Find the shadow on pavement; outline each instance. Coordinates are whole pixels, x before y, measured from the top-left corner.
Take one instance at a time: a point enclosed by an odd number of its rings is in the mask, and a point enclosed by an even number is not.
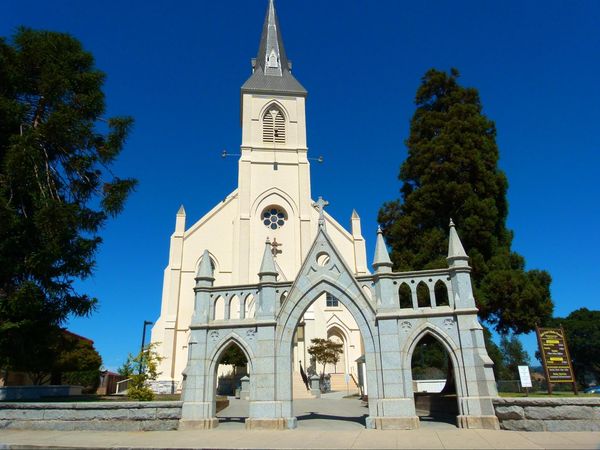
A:
[[[358,423],[364,426],[366,426],[365,418],[369,415],[365,414],[359,417],[353,417],[333,415],[323,414],[316,412],[309,412],[302,415],[296,415],[298,421],[310,420],[319,419],[337,421],[344,421]]]
[[[219,423],[245,423],[245,422],[247,418],[245,417],[228,417],[230,416],[225,417],[217,416]]]

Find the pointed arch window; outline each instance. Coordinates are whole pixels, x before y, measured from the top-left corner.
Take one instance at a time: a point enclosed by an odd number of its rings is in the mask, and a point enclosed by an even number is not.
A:
[[[285,143],[286,135],[285,118],[280,108],[275,105],[273,105],[267,109],[263,116],[263,142],[270,143],[278,143],[283,144]]]

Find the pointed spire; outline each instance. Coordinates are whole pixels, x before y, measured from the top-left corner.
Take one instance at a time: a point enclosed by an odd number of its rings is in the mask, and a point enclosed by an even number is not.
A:
[[[306,95],[306,91],[302,85],[291,75],[291,62],[287,59],[278,18],[273,0],[269,0],[269,2],[263,27],[257,56],[253,61],[253,74],[242,87],[242,91],[256,91],[281,92],[297,94],[302,96]]]
[[[214,281],[214,272],[210,256],[208,250],[205,249],[199,266],[197,274],[196,281],[210,281],[210,282]]]
[[[381,227],[378,227],[377,236],[374,259],[372,264],[374,268],[376,273],[391,272],[392,265],[387,248],[386,244],[384,240],[382,232]]]
[[[273,256],[271,243],[268,237],[265,243],[265,248],[261,265],[260,269],[258,274],[261,281],[276,281],[278,274]]]
[[[455,225],[452,219],[450,219],[449,227],[450,227],[449,233],[449,237],[448,254],[447,260],[450,266],[466,266],[469,258],[464,249],[455,227]]]
[[[181,205],[176,215],[175,234],[179,236],[181,236],[185,233],[186,213],[184,207]]]
[[[263,70],[265,75],[271,75],[282,76],[284,71],[290,71],[289,64],[286,55],[281,34],[279,23],[274,4],[274,0],[269,0],[269,3],[263,27],[259,49],[256,61],[256,70],[259,66]]]
[[[362,239],[361,222],[360,218],[358,214],[355,209],[354,209],[351,216],[351,229],[352,235],[354,239]]]

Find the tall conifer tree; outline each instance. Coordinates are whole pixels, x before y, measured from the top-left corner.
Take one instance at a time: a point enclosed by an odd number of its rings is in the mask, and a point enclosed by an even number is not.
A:
[[[105,104],[102,89],[104,74],[95,67],[92,55],[84,50],[77,40],[66,34],[21,28],[10,42],[0,38],[0,367],[35,372],[47,371],[54,363],[51,349],[60,337],[60,328],[71,315],[84,316],[95,310],[97,300],[74,289],[74,280],[89,277],[94,266],[96,251],[101,241],[98,234],[108,217],[120,212],[136,181],[115,176],[110,168],[122,149],[132,122],[132,118],[105,118]]]
[[[463,87],[457,81],[459,74],[455,68],[449,73],[431,69],[423,77],[415,99],[417,108],[411,122],[410,135],[406,142],[409,155],[401,167],[399,178],[402,182],[401,199],[384,204],[379,213],[379,220],[392,251],[391,256],[397,270],[411,270],[446,267],[448,224],[450,217],[456,222],[465,248],[469,254],[476,300],[481,317],[502,333],[511,332],[521,333],[532,330],[536,323],[542,324],[551,317],[553,306],[549,289],[551,278],[547,272],[539,270],[526,271],[524,258],[511,250],[513,234],[505,225],[508,209],[506,194],[508,184],[505,174],[497,167],[499,157],[494,123],[483,114],[480,98],[476,89]]]

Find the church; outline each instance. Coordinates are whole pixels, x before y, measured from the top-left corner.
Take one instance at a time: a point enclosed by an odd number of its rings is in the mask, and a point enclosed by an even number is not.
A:
[[[257,282],[266,238],[270,240],[280,281],[293,281],[316,235],[319,215],[311,191],[306,126],[305,105],[307,92],[292,74],[292,64],[287,58],[275,9],[271,1],[264,24],[257,57],[252,60],[252,74],[241,88],[241,114],[242,138],[237,188],[196,223],[187,226],[184,207],[177,212],[175,230],[171,238],[169,262],[164,274],[161,314],[152,331],[152,342],[159,343],[159,352],[164,358],[161,364],[162,379],[180,382],[187,360],[189,328],[194,306],[194,281],[204,249],[208,249],[210,260],[215,272],[215,286],[246,285]],[[360,335],[354,319],[337,299],[324,295],[307,310],[302,322],[294,360],[298,372],[300,360],[305,368],[310,364],[307,348],[314,337],[328,338],[343,344],[342,360],[334,367],[327,367],[327,372],[356,375],[356,361],[362,354]],[[347,221],[350,231],[325,212],[328,231],[336,246],[356,275],[368,275],[365,245],[359,216],[355,211]],[[252,298],[220,300],[215,306],[215,318],[229,321],[252,317],[255,305]],[[281,298],[288,294],[282,290]]]
[[[491,360],[487,354],[471,285],[469,259],[451,219],[449,229],[448,268],[395,273],[382,234],[378,229],[370,273],[359,215],[353,211],[347,229],[324,210],[328,202],[319,197],[315,202],[312,194],[306,130],[305,104],[308,93],[292,73],[292,63],[287,57],[273,0],[269,1],[259,46],[249,79],[241,86],[241,117],[242,135],[237,188],[195,223],[187,225],[184,207],[178,211],[170,244],[169,261],[164,273],[161,313],[152,330],[152,341],[161,357],[159,381],[181,389],[183,403],[180,429],[207,429],[219,426],[216,414],[216,389],[221,357],[233,345],[238,346],[248,360],[248,416],[245,421],[246,429],[289,429],[299,426],[293,407],[301,365],[305,368],[312,366],[308,350],[312,338],[327,338],[342,344],[343,353],[339,363],[326,366],[326,372],[361,385],[368,393],[368,414],[364,426],[376,429],[411,429],[420,426],[411,367],[415,349],[423,339],[432,339],[444,348],[447,356],[457,427],[499,429],[492,402],[497,395]]]

